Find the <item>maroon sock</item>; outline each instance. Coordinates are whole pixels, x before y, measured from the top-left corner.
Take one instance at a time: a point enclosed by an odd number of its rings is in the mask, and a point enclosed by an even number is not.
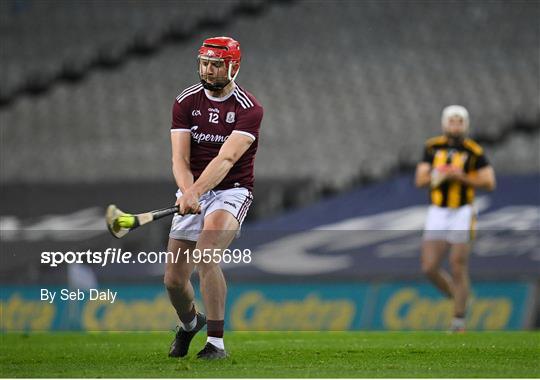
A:
[[[223,338],[224,330],[224,320],[207,320],[207,335],[210,337]]]
[[[195,305],[192,304],[190,311],[180,314],[178,314],[179,318],[182,323],[186,325],[192,322],[196,315]]]

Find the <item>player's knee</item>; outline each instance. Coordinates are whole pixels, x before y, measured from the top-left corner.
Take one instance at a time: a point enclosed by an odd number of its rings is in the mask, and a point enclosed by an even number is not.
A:
[[[232,215],[225,211],[219,210],[212,213],[205,219],[204,226],[204,230],[199,241],[199,245],[211,247],[220,247],[224,241],[230,240],[231,236],[234,236],[239,227],[238,221]]]
[[[430,277],[434,277],[437,273],[438,271],[438,267],[432,263],[423,262],[421,266],[422,273],[426,276]]]
[[[450,265],[450,271],[452,276],[455,281],[457,281],[463,278],[467,273],[467,268],[465,264],[463,263],[456,263]]]
[[[454,280],[455,281],[459,281],[465,277],[467,275],[468,271],[466,263],[459,261],[457,262],[451,262],[450,265],[450,272]]]
[[[202,263],[202,262],[197,265],[197,269],[199,273],[200,276],[203,277],[212,272],[217,271],[221,271],[220,265],[214,262],[206,263]]]
[[[206,219],[205,220],[204,225],[204,229],[207,231],[219,231],[223,229],[223,224],[219,218],[213,217],[215,215],[212,215]]]
[[[461,258],[454,258],[450,260],[450,270],[453,277],[461,277],[467,273],[467,261]]]
[[[169,290],[180,290],[185,288],[188,282],[184,280],[179,276],[166,272],[164,278],[164,283],[165,287]]]
[[[227,240],[227,235],[228,231],[217,225],[213,225],[211,224],[207,226],[205,224],[205,229],[199,240],[200,247],[205,247],[209,249],[220,249],[223,245],[223,241]],[[202,248],[198,248],[202,250]]]

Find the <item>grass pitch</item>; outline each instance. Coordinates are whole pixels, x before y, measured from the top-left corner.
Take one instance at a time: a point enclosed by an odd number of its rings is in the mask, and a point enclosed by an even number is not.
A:
[[[216,377],[413,377],[540,377],[540,332],[473,332],[452,335],[442,332],[315,332],[226,333],[226,345],[230,358],[209,362],[195,359],[195,354],[204,345],[205,333],[199,334],[194,340],[188,357],[181,359],[167,358],[167,352],[173,333],[62,333],[0,334],[0,376],[5,377]]]

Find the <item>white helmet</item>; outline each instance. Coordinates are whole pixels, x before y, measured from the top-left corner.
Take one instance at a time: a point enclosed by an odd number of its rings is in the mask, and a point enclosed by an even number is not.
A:
[[[469,113],[466,108],[460,105],[451,105],[444,108],[442,112],[441,121],[443,130],[445,130],[449,119],[454,116],[458,116],[462,118],[464,123],[465,130],[467,133],[469,126]]]

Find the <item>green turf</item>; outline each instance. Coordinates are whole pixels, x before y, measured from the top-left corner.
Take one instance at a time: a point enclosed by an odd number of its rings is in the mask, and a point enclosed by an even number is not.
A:
[[[204,339],[203,333],[195,338],[188,358],[173,359],[166,356],[171,337],[171,333],[67,333],[1,334],[1,360],[0,373],[2,377],[540,377],[540,332],[482,332],[451,335],[443,332],[305,332],[277,333],[227,333],[226,342],[230,357],[224,360],[208,362],[195,359],[194,355],[202,346]]]

